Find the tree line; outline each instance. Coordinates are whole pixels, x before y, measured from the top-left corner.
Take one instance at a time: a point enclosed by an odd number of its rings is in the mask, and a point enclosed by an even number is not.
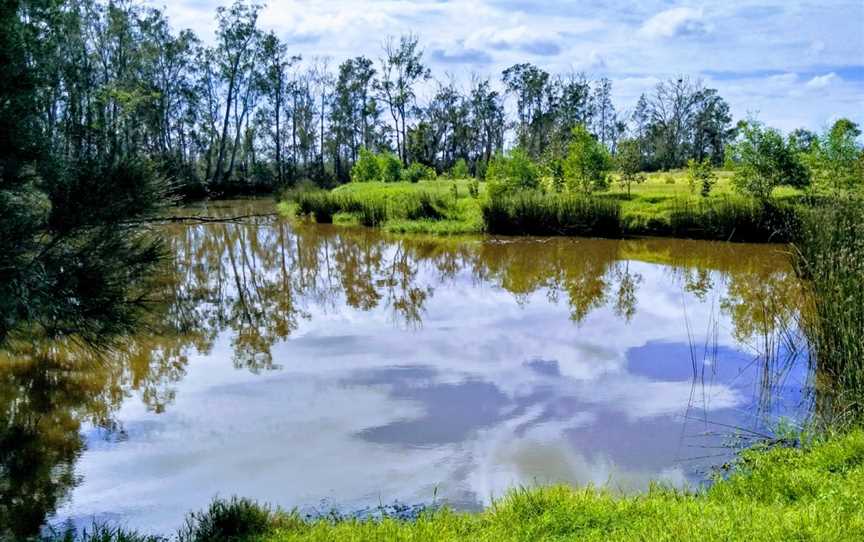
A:
[[[347,181],[362,149],[393,152],[406,166],[416,162],[442,173],[463,159],[472,173],[481,173],[508,140],[516,143],[536,161],[563,153],[576,126],[583,125],[613,154],[622,138],[637,139],[641,169],[682,167],[690,158],[722,163],[724,148],[735,132],[727,102],[716,91],[685,77],[664,82],[642,97],[628,113],[617,110],[612,100],[612,81],[583,74],[555,75],[526,62],[504,69],[499,81],[474,75],[464,88],[453,79],[433,80],[417,35],[386,39],[376,60],[361,55],[332,66],[327,58],[304,59],[291,53],[285,40],[260,28],[260,6],[239,0],[216,11],[217,29],[215,42],[208,46],[190,30],[173,32],[164,12],[129,1],[77,0],[73,2],[19,2],[19,16],[37,22],[44,42],[29,53],[28,65],[40,78],[34,120],[53,148],[66,155],[108,162],[124,156],[146,156],[187,195],[290,184],[306,178],[325,186]]]

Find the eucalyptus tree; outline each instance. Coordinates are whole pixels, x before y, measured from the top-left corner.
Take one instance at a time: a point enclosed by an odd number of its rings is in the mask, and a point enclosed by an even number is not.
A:
[[[492,90],[489,79],[479,79],[475,77],[470,94],[470,110],[474,136],[472,140],[474,147],[473,153],[476,163],[488,164],[494,155],[501,153],[503,149],[506,120],[503,99],[499,92]]]
[[[389,36],[383,44],[383,56],[380,61],[381,67],[380,79],[375,82],[380,97],[388,106],[393,123],[397,152],[403,162],[407,161],[406,145],[408,117],[414,113],[416,104],[416,88],[419,83],[430,78],[430,71],[422,62],[423,51],[419,46],[419,37],[414,34],[405,34],[397,40]]]
[[[594,87],[592,99],[594,132],[601,143],[609,149],[613,149],[617,136],[618,119],[612,99],[612,81],[604,77],[597,81]]]
[[[239,142],[242,123],[249,112],[254,84],[253,70],[258,53],[257,49],[262,35],[257,26],[257,19],[261,6],[248,4],[238,0],[229,7],[220,6],[217,10],[217,47],[215,53],[221,80],[227,87],[224,103],[225,111],[222,120],[221,135],[219,139],[214,178],[218,182],[224,182],[230,176]],[[234,121],[235,134],[231,154],[230,164],[226,172],[225,163],[232,112]]]
[[[690,157],[698,161],[708,160],[717,167],[723,163],[725,147],[734,136],[735,131],[732,126],[732,119],[729,105],[718,93],[717,89],[703,88],[697,92],[695,106],[695,114],[693,118],[692,136],[692,144]]]
[[[666,169],[683,166],[690,153],[690,131],[696,115],[696,108],[699,98],[699,89],[696,83],[685,77],[678,78],[659,83],[649,101],[652,137],[654,142],[655,159],[659,167]]]
[[[515,96],[517,116],[516,135],[518,144],[522,147],[534,158],[539,157],[545,148],[549,138],[553,104],[551,98],[554,94],[550,85],[550,74],[528,62],[511,66],[502,72],[502,79],[509,94]]]
[[[285,183],[285,172],[283,154],[282,125],[282,117],[286,107],[287,81],[287,69],[299,59],[299,57],[288,57],[287,48],[274,33],[270,32],[262,40],[259,53],[262,61],[262,65],[260,85],[267,102],[267,109],[265,113],[265,118],[272,119],[272,123],[267,122],[272,138],[277,182],[281,185]]]
[[[556,83],[558,95],[557,104],[557,124],[555,132],[556,137],[564,144],[568,142],[574,128],[579,125],[589,126],[593,124],[595,108],[595,96],[592,95],[590,82],[584,73],[572,73],[566,76],[557,78]]]

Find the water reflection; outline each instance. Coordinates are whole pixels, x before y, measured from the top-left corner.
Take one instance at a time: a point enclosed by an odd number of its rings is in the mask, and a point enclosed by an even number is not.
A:
[[[150,297],[152,309],[139,332],[98,357],[72,342],[21,346],[0,358],[0,523],[18,534],[34,531],[47,516],[87,523],[94,515],[157,531],[176,527],[186,509],[199,507],[216,494],[238,493],[288,506],[312,505],[324,498],[351,508],[389,500],[424,501],[436,493],[457,507],[475,508],[514,484],[539,482],[608,483],[624,489],[640,488],[655,478],[678,484],[698,480],[721,438],[710,437],[712,422],[753,427],[798,408],[809,377],[805,361],[795,357],[795,321],[802,295],[781,248],[669,240],[503,239],[438,239],[389,237],[373,230],[290,224],[263,217],[245,222],[165,226],[173,258]],[[205,209],[212,216],[234,216],[261,210],[266,202],[226,202]]]

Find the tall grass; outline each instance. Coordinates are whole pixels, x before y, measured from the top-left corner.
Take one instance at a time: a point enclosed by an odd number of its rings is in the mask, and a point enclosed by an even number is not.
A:
[[[526,191],[518,193],[493,197],[483,203],[482,214],[486,229],[489,233],[509,235],[581,235],[607,237],[620,237],[622,233],[622,225],[620,205],[617,201],[580,196],[562,195],[549,195],[534,191]]]
[[[791,205],[738,197],[719,197],[700,200],[696,202],[689,200],[680,200],[675,203],[670,213],[669,226],[672,234],[679,237],[702,239],[748,242],[789,242],[795,237],[799,228],[797,210]]]
[[[356,216],[359,222],[366,226],[379,226],[392,219],[421,220],[440,220],[448,217],[453,211],[453,202],[444,195],[412,190],[372,193],[359,197],[353,194],[317,190],[294,193],[292,198],[296,204],[296,214],[300,216],[312,216],[318,223],[331,223],[335,214],[346,213]]]
[[[800,276],[807,281],[812,291],[811,306],[803,316],[803,326],[819,376],[826,380],[820,383],[834,391],[841,403],[841,408],[858,417],[864,412],[864,202],[859,198],[843,198],[830,204],[802,212],[801,234],[795,245],[795,266]]]

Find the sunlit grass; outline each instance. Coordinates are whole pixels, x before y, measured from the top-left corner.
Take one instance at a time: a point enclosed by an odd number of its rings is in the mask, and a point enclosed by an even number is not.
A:
[[[709,197],[704,198],[690,188],[686,170],[646,174],[646,182],[632,185],[630,197],[617,181],[617,175],[613,174],[609,190],[594,195],[597,199],[617,202],[620,208],[620,235],[654,235],[727,240],[782,241],[786,238],[766,229],[777,225],[761,212],[754,212],[754,202],[743,204],[744,198],[733,189],[731,171],[715,170],[718,180]],[[360,224],[380,227],[394,233],[425,233],[437,235],[454,235],[486,232],[495,233],[541,233],[542,227],[529,227],[528,218],[522,221],[524,228],[502,228],[483,220],[486,185],[480,181],[478,197],[472,197],[470,187],[474,181],[470,179],[440,179],[413,183],[403,182],[391,183],[375,182],[346,184],[332,191],[333,200],[323,202],[322,222],[332,221],[338,224]],[[437,213],[419,212],[413,217],[409,209],[416,208],[418,193],[439,201]],[[774,202],[781,205],[802,195],[797,189],[782,187],[774,190]],[[582,228],[556,228],[544,234],[609,235],[601,231],[589,231]],[[310,214],[301,209],[282,206],[283,215]],[[337,212],[331,217],[329,208],[341,197],[343,201]]]

